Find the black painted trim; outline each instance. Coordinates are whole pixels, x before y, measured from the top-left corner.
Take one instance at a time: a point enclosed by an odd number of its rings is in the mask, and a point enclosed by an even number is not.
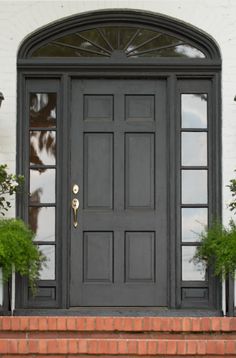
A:
[[[186,38],[191,44],[196,46],[206,54],[209,59],[220,59],[220,53],[214,40],[207,34],[194,27],[189,25],[184,22],[171,17],[146,11],[119,9],[107,9],[107,10],[88,12],[66,18],[52,23],[36,31],[25,40],[20,49],[18,54],[18,58],[29,58],[33,50],[59,35],[62,36],[67,34],[73,31],[84,30],[92,27],[118,24],[119,26],[126,25],[130,25],[141,26],[158,29],[171,35],[174,34],[186,41]]]
[[[68,294],[69,290],[69,257],[67,239],[62,242],[60,258],[65,269],[60,271],[60,289],[57,299],[59,310],[52,309],[46,311],[43,307],[39,310],[30,309],[24,310],[18,309],[15,314],[64,315],[85,315],[89,314],[102,315],[123,315],[127,312],[137,315],[153,315],[155,311],[157,315],[176,316],[210,316],[221,315],[221,288],[220,283],[214,280],[212,292],[213,301],[211,307],[217,309],[212,311],[199,309],[189,310],[181,309],[180,287],[180,278],[176,271],[176,259],[178,261],[177,220],[175,210],[177,203],[176,191],[175,191],[177,163],[179,163],[176,150],[176,94],[178,80],[196,80],[204,79],[212,81],[212,100],[213,116],[215,120],[212,143],[217,150],[214,156],[215,174],[214,189],[217,194],[214,198],[215,215],[221,215],[221,91],[221,64],[220,53],[216,44],[212,38],[203,32],[184,23],[168,17],[148,12],[120,10],[107,10],[77,15],[54,23],[37,31],[26,39],[18,52],[18,111],[17,134],[17,173],[24,173],[24,165],[27,154],[24,149],[25,121],[24,113],[27,113],[27,104],[25,100],[25,84],[27,80],[41,81],[51,79],[60,81],[59,90],[62,100],[60,105],[62,122],[59,129],[63,132],[64,149],[69,145],[70,113],[69,103],[71,78],[162,78],[167,80],[167,115],[169,134],[169,186],[170,190],[168,207],[169,219],[169,230],[168,235],[169,249],[169,272],[170,278],[168,286],[168,307],[172,309],[159,310],[134,310],[122,308],[105,311],[100,309],[94,309],[66,310],[69,306]],[[146,26],[159,28],[167,32],[181,34],[198,47],[208,53],[208,59],[184,59],[168,58],[150,59],[146,58],[126,59],[119,62],[114,59],[98,59],[88,58],[84,59],[54,58],[27,58],[31,50],[42,44],[43,41],[77,27],[84,28],[118,21]],[[70,162],[70,155],[59,148],[61,159],[58,170],[62,172],[61,179],[65,185],[61,187],[64,203],[69,201],[67,190],[70,182],[70,173],[62,170],[65,165]],[[27,214],[25,210],[27,204],[25,199],[18,194],[17,201],[17,215],[27,219]],[[63,215],[62,200],[59,204],[59,214],[67,222],[61,230],[62,237],[69,237],[66,227],[70,227],[67,215]],[[17,287],[19,294],[17,298],[17,307],[22,307],[23,297],[21,286],[21,280],[17,280]],[[193,283],[191,287],[199,287],[198,283]]]

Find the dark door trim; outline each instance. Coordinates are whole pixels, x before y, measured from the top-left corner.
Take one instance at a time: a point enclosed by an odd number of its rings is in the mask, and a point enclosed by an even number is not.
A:
[[[61,181],[68,187],[69,175],[63,171],[63,167],[70,159],[69,155],[64,152],[62,148],[67,148],[69,142],[70,112],[68,101],[70,94],[71,78],[163,78],[167,80],[167,111],[169,135],[169,184],[170,188],[168,206],[169,222],[169,241],[170,249],[169,256],[169,262],[168,305],[170,309],[182,308],[179,275],[176,274],[176,261],[180,261],[179,244],[179,238],[176,213],[177,197],[175,188],[176,180],[176,174],[179,164],[174,154],[179,150],[176,135],[178,129],[175,127],[177,100],[177,82],[183,80],[209,80],[211,84],[212,98],[212,126],[212,146],[210,150],[213,166],[211,175],[214,179],[212,191],[213,215],[221,216],[221,122],[220,118],[221,110],[221,63],[219,51],[213,40],[207,35],[187,25],[172,19],[154,14],[136,11],[117,11],[113,10],[79,15],[51,25],[29,37],[22,46],[18,55],[18,111],[17,134],[17,172],[25,173],[25,161],[29,153],[24,149],[25,138],[27,105],[26,82],[32,80],[36,81],[59,80],[58,93],[61,99],[59,107],[61,121],[59,125],[63,133],[59,134],[59,147],[58,151],[61,161],[58,168],[61,173]],[[93,59],[82,59],[78,61],[74,59],[32,59],[28,58],[29,51],[46,37],[76,26],[87,26],[91,24],[102,23],[110,21],[118,21],[121,17],[128,21],[140,23],[155,27],[169,28],[174,32],[181,33],[202,46],[209,55],[209,59],[154,59],[138,61],[128,61],[106,60],[97,62]],[[69,274],[68,269],[67,242],[64,240],[63,247],[59,244],[61,261],[60,266],[67,268],[58,275],[59,282],[58,301],[53,303],[46,302],[28,302],[26,283],[18,279],[19,294],[17,298],[17,308],[57,307],[62,309],[68,308],[68,296],[67,298]],[[212,298],[207,309],[221,309],[221,285],[212,277]],[[17,215],[27,219],[26,213],[27,192],[26,195],[17,198]],[[67,192],[63,193],[63,200],[68,200]],[[60,233],[66,235],[65,227]]]

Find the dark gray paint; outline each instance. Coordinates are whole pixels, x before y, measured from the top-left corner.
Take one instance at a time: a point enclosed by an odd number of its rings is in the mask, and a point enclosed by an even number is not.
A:
[[[212,170],[210,174],[212,189],[212,198],[213,216],[220,216],[221,210],[221,122],[220,118],[221,108],[221,61],[219,51],[212,38],[190,26],[167,17],[142,11],[109,10],[87,13],[64,19],[40,30],[27,38],[21,47],[18,56],[18,110],[17,133],[17,173],[25,173],[27,183],[27,172],[25,172],[25,165],[28,154],[25,144],[27,140],[27,94],[28,88],[27,81],[34,81],[38,83],[36,90],[47,88],[49,84],[56,80],[61,84],[56,88],[60,96],[58,130],[58,150],[60,157],[58,164],[58,187],[57,228],[58,232],[57,273],[56,301],[47,300],[41,301],[42,294],[33,301],[28,298],[27,282],[17,277],[17,307],[27,307],[27,310],[18,311],[19,315],[26,314],[58,315],[63,314],[75,315],[86,314],[96,315],[127,314],[125,308],[108,310],[89,309],[76,311],[62,310],[69,307],[69,238],[71,226],[69,213],[70,209],[71,180],[68,165],[70,161],[70,153],[68,148],[71,141],[70,134],[70,84],[71,78],[94,78],[98,81],[105,78],[134,78],[161,78],[167,80],[167,110],[166,123],[168,130],[167,146],[168,150],[168,158],[165,167],[168,173],[167,227],[168,231],[168,306],[171,310],[141,310],[129,311],[128,315],[165,315],[169,316],[190,315],[198,315],[202,316],[219,315],[221,311],[208,311],[213,307],[221,310],[221,285],[210,273],[209,278],[210,295],[211,299],[202,304],[203,310],[198,310],[199,302],[193,300],[190,310],[176,309],[186,306],[186,301],[182,303],[181,295],[179,243],[179,235],[177,229],[180,224],[178,213],[176,209],[178,202],[178,196],[176,190],[179,185],[179,179],[176,175],[179,164],[178,147],[179,140],[177,135],[179,128],[176,119],[178,99],[177,92],[177,85],[179,80],[202,80],[207,79],[212,83],[211,128],[211,146]],[[64,33],[76,27],[86,29],[96,22],[100,23],[112,23],[141,25],[181,33],[194,44],[200,45],[208,55],[209,59],[177,59],[167,58],[122,60],[117,58],[106,60],[92,59],[32,59],[26,58],[34,48],[60,32]],[[17,195],[17,215],[27,220],[27,195]],[[47,287],[53,286],[51,282],[41,282],[40,285],[45,292],[44,297],[49,291]],[[187,283],[187,289],[198,286],[196,282]],[[60,310],[44,310],[45,307],[60,307]],[[4,298],[4,306],[7,311],[7,297]],[[40,310],[30,310],[29,307],[41,307]]]
[[[71,144],[72,152],[71,170],[72,184],[77,183],[80,187],[79,197],[80,205],[78,217],[79,227],[71,232],[71,273],[70,306],[167,306],[167,197],[166,142],[166,82],[161,80],[72,80],[72,109]],[[134,104],[127,111],[127,96],[131,99],[146,96],[145,101],[139,101],[139,111],[135,112]],[[114,108],[113,118],[111,118],[111,103],[102,99],[106,97],[112,99]],[[96,104],[99,104],[99,121],[96,117]],[[94,99],[97,93],[101,96],[102,102]],[[132,110],[132,120],[127,120],[127,115]],[[88,120],[87,113],[92,113],[93,120]],[[87,102],[84,110],[84,97]],[[87,101],[91,94],[92,101]]]

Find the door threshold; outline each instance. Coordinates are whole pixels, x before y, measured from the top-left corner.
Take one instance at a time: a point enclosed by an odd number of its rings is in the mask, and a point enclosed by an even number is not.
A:
[[[147,316],[154,317],[211,317],[222,316],[222,311],[218,310],[200,309],[171,309],[160,307],[120,307],[121,308],[113,307],[79,307],[74,307],[67,309],[44,309],[40,308],[36,309],[16,309],[14,312],[14,316],[80,316],[110,316],[143,317]]]

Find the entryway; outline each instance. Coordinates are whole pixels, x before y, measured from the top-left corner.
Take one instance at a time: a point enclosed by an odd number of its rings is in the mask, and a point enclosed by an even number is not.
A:
[[[32,297],[26,280],[17,279],[17,305],[18,310],[43,309],[74,312],[104,310],[134,309],[154,310],[203,309],[217,312],[221,311],[221,286],[210,270],[195,264],[192,260],[197,248],[202,225],[208,225],[214,217],[220,216],[221,161],[220,128],[220,93],[221,59],[217,46],[207,34],[177,20],[141,11],[112,10],[81,14],[47,26],[27,38],[20,49],[18,56],[19,87],[18,96],[18,171],[25,176],[25,193],[18,199],[17,214],[30,224],[36,235],[35,241],[47,258],[48,266],[41,271],[37,295]]]

